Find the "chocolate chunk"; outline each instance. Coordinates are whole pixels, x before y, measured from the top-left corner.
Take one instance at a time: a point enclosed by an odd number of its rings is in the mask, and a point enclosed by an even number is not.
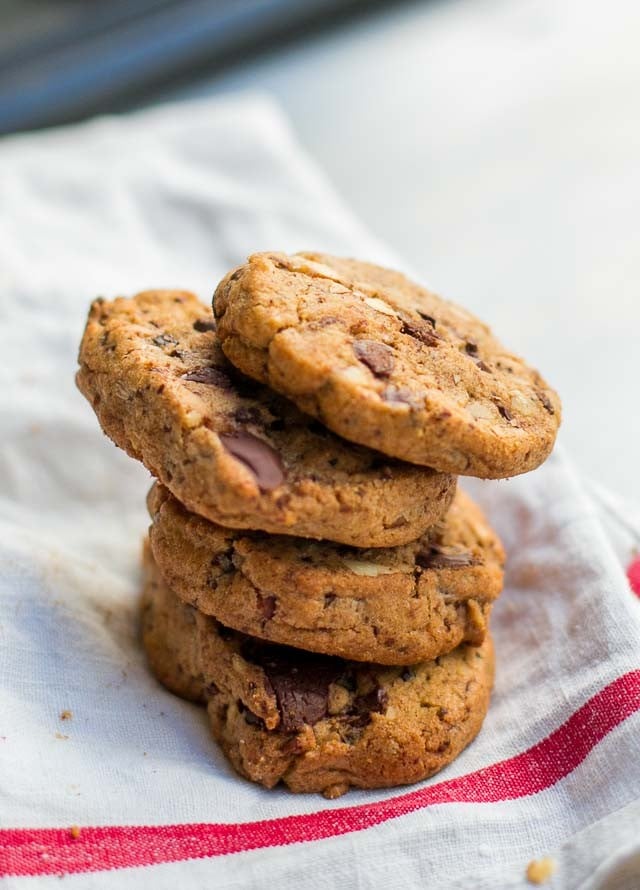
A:
[[[428,346],[433,347],[438,346],[441,341],[440,337],[434,330],[430,324],[408,319],[404,319],[402,323],[401,332],[410,336],[418,340]]]
[[[172,345],[177,345],[179,341],[176,338],[169,334],[163,333],[153,338],[152,342],[159,347],[162,347]]]
[[[280,728],[287,733],[301,730],[305,724],[313,725],[327,715],[329,691],[330,684],[335,681],[343,669],[343,662],[336,659],[309,656],[301,652],[295,652],[295,662],[291,661],[291,657],[284,648],[253,656],[263,669],[274,691],[281,719]]]
[[[377,686],[367,694],[358,696],[354,700],[349,712],[346,716],[352,726],[364,727],[370,722],[372,713],[383,713],[386,709],[388,701],[388,696],[385,690]]]
[[[538,398],[541,402],[548,413],[552,415],[555,414],[555,410],[552,404],[546,394],[541,390],[536,389],[536,394]]]
[[[417,552],[415,559],[417,565],[423,568],[459,568],[466,567],[478,564],[481,561],[469,551],[458,551],[448,550],[435,545],[430,545]]]
[[[197,319],[193,324],[193,329],[198,332],[207,332],[216,330],[216,323],[214,319],[206,319]]]
[[[238,711],[243,714],[245,721],[250,725],[256,726],[265,729],[264,721],[249,709],[238,699]]]
[[[357,358],[370,369],[375,376],[383,378],[389,377],[395,367],[395,362],[393,351],[386,345],[375,341],[363,339],[354,340],[353,346],[353,350]]]
[[[257,593],[257,606],[264,620],[270,620],[274,615],[276,608],[276,599],[274,595],[263,596]]]
[[[234,435],[220,434],[220,441],[229,453],[251,470],[261,491],[270,491],[278,487],[284,480],[285,476],[282,462],[279,454],[271,445],[247,432],[240,432]]]
[[[416,311],[424,321],[428,322],[434,329],[436,325],[436,319],[432,316],[418,309]]]
[[[465,343],[465,349],[468,355],[473,356],[478,355],[478,344],[474,341],[470,340]]]
[[[182,375],[181,379],[192,382],[215,386],[228,390],[233,389],[234,385],[227,373],[216,367],[211,366],[195,369]]]
[[[500,404],[497,404],[498,411],[503,418],[509,422],[513,419],[513,417],[509,410],[504,406]]]

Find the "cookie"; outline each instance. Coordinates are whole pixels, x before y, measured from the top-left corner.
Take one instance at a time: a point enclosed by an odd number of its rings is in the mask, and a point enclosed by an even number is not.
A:
[[[149,535],[153,554],[168,584],[183,600],[230,627],[262,639],[348,659],[398,665],[432,659],[466,641],[480,644],[484,639],[491,607],[502,588],[504,555],[499,540],[471,499],[459,490],[447,516],[415,542],[394,548],[359,550],[336,544],[229,530],[188,512],[166,489],[156,483],[147,500],[153,522]]]
[[[346,439],[374,448],[388,455],[445,472],[489,478],[513,476],[534,469],[550,454],[560,421],[560,399],[537,372],[503,348],[486,325],[461,308],[429,292],[398,273],[366,263],[312,253],[289,256],[278,253],[260,253],[226,276],[216,290],[213,303],[223,350],[232,363],[244,373],[271,386]]]
[[[380,788],[413,783],[429,777],[452,761],[475,738],[487,711],[495,664],[490,636],[481,647],[463,645],[447,655],[408,667],[390,667],[350,662],[263,643],[225,628],[212,618],[185,604],[167,587],[155,565],[148,563],[142,610],[143,641],[151,667],[158,679],[176,694],[207,703],[212,732],[235,769],[244,776],[269,788],[282,782],[295,792],[320,792],[332,799],[353,788]]]
[[[131,299],[97,300],[93,303],[80,349],[77,385],[93,406],[104,431],[125,451],[141,461],[191,510],[228,527],[260,529],[268,532],[333,540],[355,546],[378,547],[398,545],[418,537],[445,512],[454,494],[455,479],[449,475],[418,469],[345,442],[296,409],[290,402],[238,374],[221,352],[210,310],[191,294],[178,291],[148,291]]]

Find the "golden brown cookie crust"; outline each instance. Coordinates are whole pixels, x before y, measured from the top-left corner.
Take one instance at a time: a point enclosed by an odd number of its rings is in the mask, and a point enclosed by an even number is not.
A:
[[[229,360],[243,372],[291,398],[304,411],[316,417],[341,436],[393,456],[445,472],[489,478],[512,476],[532,470],[545,460],[553,446],[560,421],[560,400],[538,372],[504,349],[485,324],[461,308],[427,291],[398,273],[366,263],[313,253],[298,254],[260,253],[226,276],[215,291],[214,306],[222,347]]]
[[[168,584],[183,600],[235,630],[270,641],[349,659],[399,665],[432,659],[465,642],[480,644],[485,636],[492,604],[502,589],[504,554],[501,545],[479,508],[460,490],[445,518],[415,542],[396,548],[358,550],[334,544],[228,530],[190,513],[158,483],[149,492],[148,504],[151,517],[150,541],[154,556]]]
[[[361,447],[356,449],[298,411],[291,403],[238,374],[226,360],[217,341],[212,314],[194,295],[179,291],[146,291],[131,299],[97,300],[92,305],[80,349],[77,384],[94,408],[105,433],[126,452],[143,463],[190,510],[229,527],[262,529],[267,532],[333,540],[356,546],[379,547],[402,544],[419,536],[446,511],[456,488],[454,477],[402,464]]]
[[[488,707],[494,671],[493,647],[489,636],[480,648],[464,645],[437,660],[403,668],[345,662],[278,647],[256,648],[252,639],[230,631],[183,602],[169,590],[154,565],[148,564],[142,607],[143,642],[153,671],[161,682],[177,694],[207,702],[212,732],[238,773],[269,788],[283,781],[293,792],[320,792],[333,799],[351,788],[381,788],[414,783],[430,776],[452,761],[478,734]]]

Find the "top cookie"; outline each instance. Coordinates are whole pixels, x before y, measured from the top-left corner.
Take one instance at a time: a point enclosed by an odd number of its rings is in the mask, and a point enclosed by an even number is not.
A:
[[[233,364],[251,377],[268,383],[343,437],[413,463],[431,466],[443,472],[499,479],[532,470],[545,460],[553,446],[561,414],[559,398],[538,373],[502,347],[486,325],[461,308],[433,294],[397,273],[371,264],[313,253],[294,254],[262,253],[251,256],[247,263],[227,275],[217,288],[213,303],[223,350]]]
[[[80,348],[78,386],[93,406],[105,432],[130,455],[142,461],[188,509],[224,526],[331,540],[360,547],[382,547],[404,544],[418,537],[444,514],[456,490],[454,477],[389,460],[369,450],[349,445],[297,410],[291,403],[236,373],[220,349],[211,312],[191,294],[178,291],[149,291],[128,299],[94,301]]]

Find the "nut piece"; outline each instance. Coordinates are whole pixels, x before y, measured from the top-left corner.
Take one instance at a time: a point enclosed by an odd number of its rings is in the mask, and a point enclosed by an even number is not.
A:
[[[387,303],[381,299],[374,297],[365,297],[364,302],[372,308],[388,316],[397,317],[396,311]]]
[[[361,576],[376,577],[380,575],[396,573],[397,569],[375,563],[349,559],[343,559],[344,564],[354,573]]]
[[[527,867],[526,874],[527,879],[530,883],[538,885],[546,883],[556,871],[557,867],[556,861],[548,856],[539,860],[532,860]]]

